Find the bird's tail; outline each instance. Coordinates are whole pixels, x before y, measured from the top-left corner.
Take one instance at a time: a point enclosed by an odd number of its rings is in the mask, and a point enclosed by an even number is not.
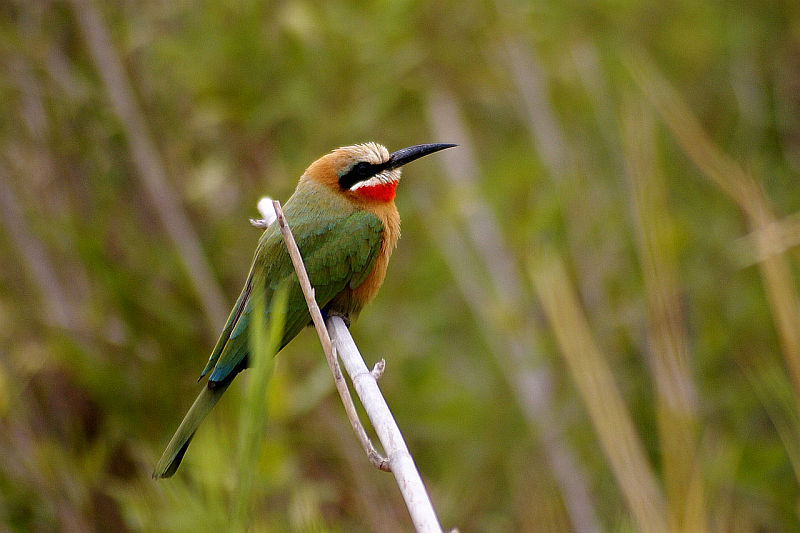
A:
[[[219,384],[213,389],[205,385],[179,426],[157,464],[153,473],[153,478],[167,478],[172,476],[178,468],[192,438],[201,422],[214,406],[233,380],[229,380],[225,383]]]

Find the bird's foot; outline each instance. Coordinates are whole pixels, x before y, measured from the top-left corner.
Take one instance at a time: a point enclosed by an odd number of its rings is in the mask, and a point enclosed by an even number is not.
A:
[[[326,320],[330,316],[337,316],[341,318],[349,330],[351,323],[349,316],[343,313],[333,310],[326,309],[321,312]]]
[[[251,225],[259,229],[266,229],[269,225],[272,222],[265,219],[256,219],[250,218],[249,220]]]

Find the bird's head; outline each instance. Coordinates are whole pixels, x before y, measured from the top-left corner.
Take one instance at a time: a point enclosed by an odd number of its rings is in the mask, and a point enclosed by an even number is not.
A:
[[[400,178],[402,166],[421,157],[457,145],[453,144],[425,144],[412,146],[391,153],[382,145],[372,142],[339,148],[317,160],[308,168],[301,179],[319,182],[356,201],[377,202],[391,202],[395,194],[395,189]]]

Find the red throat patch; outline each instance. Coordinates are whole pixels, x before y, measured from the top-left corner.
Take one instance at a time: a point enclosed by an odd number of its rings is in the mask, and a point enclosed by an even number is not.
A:
[[[362,196],[374,200],[382,202],[389,202],[394,199],[397,182],[392,180],[391,182],[376,184],[378,185],[361,187],[353,191]]]

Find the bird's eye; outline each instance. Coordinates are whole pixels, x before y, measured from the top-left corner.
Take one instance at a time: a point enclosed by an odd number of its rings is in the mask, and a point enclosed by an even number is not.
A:
[[[345,190],[349,189],[356,183],[367,180],[375,174],[378,170],[375,165],[365,161],[360,161],[349,167],[345,173],[339,177],[339,184],[341,188]]]
[[[369,175],[371,170],[370,165],[365,162],[358,162],[355,167],[356,174],[360,177],[365,177]]]

